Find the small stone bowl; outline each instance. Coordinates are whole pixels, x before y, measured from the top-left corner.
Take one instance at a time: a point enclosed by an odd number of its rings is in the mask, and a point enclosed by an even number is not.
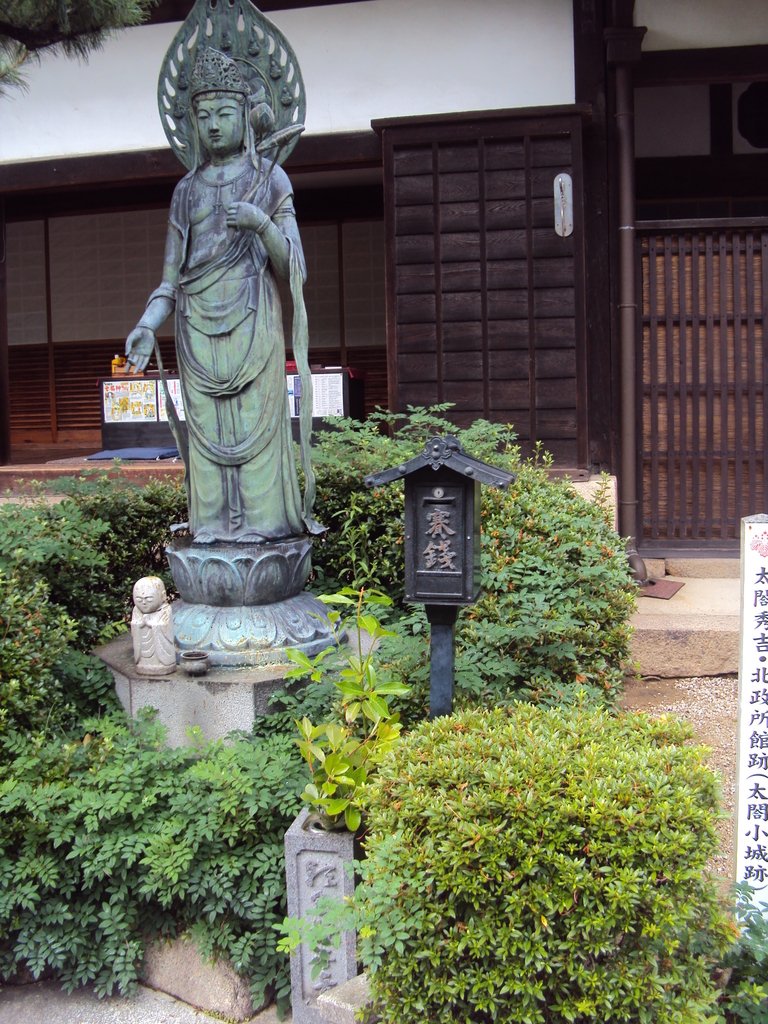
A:
[[[203,675],[207,673],[210,666],[208,654],[204,651],[199,650],[181,651],[180,658],[180,668],[187,674],[192,676]]]

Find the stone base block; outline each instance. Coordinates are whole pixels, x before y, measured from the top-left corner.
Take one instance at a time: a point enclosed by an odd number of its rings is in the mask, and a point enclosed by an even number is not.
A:
[[[335,988],[322,993],[318,998],[317,1004],[323,1020],[331,1024],[372,1024],[377,1019],[370,1010],[370,988],[367,975],[360,974]]]
[[[140,709],[147,706],[156,709],[159,719],[168,731],[167,741],[170,747],[189,744],[188,728],[199,725],[205,740],[222,738],[234,730],[250,731],[256,719],[268,713],[268,703],[271,696],[283,686],[287,664],[234,669],[214,668],[204,676],[190,677],[179,669],[169,676],[151,678],[139,675],[134,664],[131,638],[126,634],[93,652],[105,662],[113,674],[117,695],[127,713],[134,718]]]
[[[230,964],[221,960],[212,964],[201,957],[192,941],[181,937],[171,942],[154,941],[147,948],[140,979],[150,987],[170,995],[202,1010],[214,1013],[225,1019],[238,1022],[249,1021],[262,1007],[254,1007],[248,982],[234,971]]]
[[[288,830],[285,837],[285,848],[288,915],[297,918],[310,915],[320,897],[330,897],[340,900],[353,894],[354,884],[351,868],[355,853],[355,837],[345,830],[331,832],[308,825],[308,811],[304,809]],[[292,1024],[322,1024],[324,1019],[317,1002],[320,994],[351,979],[357,974],[355,933],[351,931],[344,933],[340,947],[331,951],[329,966],[313,978],[314,953],[304,944],[291,958]]]
[[[666,562],[664,558],[643,558],[645,564],[647,573],[649,579],[654,580],[663,579],[667,574]]]
[[[735,557],[727,558],[706,557],[696,558],[680,556],[676,557],[666,557],[666,571],[668,575],[704,579],[740,579],[740,560],[737,552]]]
[[[633,616],[634,632],[631,649],[632,661],[638,664],[639,675],[666,678],[678,678],[725,675],[737,672],[739,667],[739,621],[737,616],[722,616],[662,615],[644,614]]]

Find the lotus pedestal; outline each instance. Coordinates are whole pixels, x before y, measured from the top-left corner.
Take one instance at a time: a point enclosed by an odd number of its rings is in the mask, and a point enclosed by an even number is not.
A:
[[[181,598],[173,603],[174,634],[179,652],[198,650],[206,652],[212,666],[237,667],[284,663],[286,648],[297,648],[311,657],[334,642],[324,606],[317,598],[303,591],[311,567],[311,542],[307,537],[264,544],[196,544],[190,540],[175,541],[167,550],[172,576]]]

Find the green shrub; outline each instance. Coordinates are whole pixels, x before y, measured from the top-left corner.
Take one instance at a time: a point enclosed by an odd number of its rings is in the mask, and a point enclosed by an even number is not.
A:
[[[130,610],[133,583],[142,575],[161,575],[170,588],[164,550],[173,523],[186,518],[186,499],[181,483],[152,482],[140,488],[120,485],[102,473],[82,480],[60,481],[57,488],[69,494],[64,500],[51,505],[42,500],[26,505],[6,505],[0,508],[0,565],[32,580],[45,579],[51,601],[65,610],[78,625],[78,648],[85,651],[124,625]]]
[[[47,583],[42,577],[33,581],[27,574],[18,575],[0,568],[0,758],[33,738],[38,741],[46,734],[77,727],[82,716],[104,709],[117,708],[113,679],[104,664],[72,647],[78,632],[76,623],[65,611],[50,600]]]
[[[764,1024],[768,1019],[768,904],[755,905],[753,899],[746,891],[738,892],[737,907],[737,919],[740,930],[738,939],[723,961],[723,975],[726,983],[722,1001],[729,1024]],[[737,887],[744,890],[749,887]]]
[[[690,730],[681,724],[578,707],[547,710],[525,705],[438,719],[402,737],[368,792],[366,859],[355,898],[359,928],[359,955],[370,972],[375,1005],[384,1024],[479,1022],[642,1024],[702,1024],[715,1018],[717,994],[709,973],[734,938],[733,924],[720,906],[716,885],[705,874],[705,864],[716,847],[717,788],[714,774],[701,763],[702,749],[686,745]]]
[[[67,698],[55,669],[76,633],[75,624],[65,613],[50,603],[45,582],[41,579],[33,583],[0,569],[0,751],[5,747],[13,735],[35,732],[47,727],[52,717],[56,722],[67,709]]]
[[[45,584],[49,600],[69,616],[76,626],[76,642],[83,650],[99,640],[104,626],[115,618],[108,596],[111,581],[108,562],[99,550],[99,545],[108,528],[105,523],[89,518],[71,502],[49,505],[41,501],[31,505],[7,505],[0,507],[0,566],[30,586],[42,580]]]
[[[91,479],[70,481],[68,488],[60,482],[58,488],[69,494],[68,501],[87,521],[106,525],[95,546],[108,568],[107,594],[110,602],[110,612],[114,617],[127,618],[130,611],[133,582],[143,575],[156,575],[162,578],[170,595],[173,596],[173,586],[164,549],[171,539],[170,526],[185,522],[188,516],[186,493],[181,479],[151,481],[140,487],[116,483],[103,473]]]
[[[5,763],[0,774],[0,977],[9,978],[24,966],[36,977],[50,967],[68,990],[92,981],[100,994],[134,989],[146,939],[190,932],[204,956],[228,956],[237,971],[250,979],[255,1001],[273,987],[280,1005],[286,1007],[289,995],[287,960],[274,949],[274,928],[285,913],[283,835],[301,805],[299,794],[307,779],[291,737],[256,740],[244,737],[226,746],[220,743],[166,750],[161,729],[148,719],[126,725],[121,715],[87,723],[78,739],[39,741]]]
[[[460,613],[456,631],[455,706],[494,704],[525,698],[552,705],[571,699],[575,691],[587,690],[599,702],[613,702],[622,682],[632,634],[629,623],[636,593],[623,543],[613,529],[603,504],[586,502],[564,481],[549,478],[550,460],[543,455],[523,461],[510,427],[479,421],[466,430],[458,430],[433,411],[416,411],[400,422],[390,438],[382,434],[375,420],[360,424],[345,420],[319,436],[317,447],[318,511],[330,529],[324,542],[316,546],[314,557],[321,583],[376,587],[398,599],[403,595],[403,487],[395,484],[369,491],[362,482],[368,474],[417,455],[433,431],[454,432],[468,453],[518,474],[515,483],[505,492],[485,486],[482,491],[482,593],[478,602]],[[397,672],[412,688],[411,698],[400,706],[404,722],[417,722],[427,713],[429,672],[428,625],[420,607],[401,618],[396,627],[397,637],[382,647]],[[396,419],[382,414],[383,423]]]
[[[185,499],[181,485],[152,483],[142,489],[119,486],[102,474],[90,480],[69,482],[70,497],[53,505],[40,499],[28,504],[0,506],[0,712],[0,741],[5,743],[12,734],[75,727],[80,718],[116,707],[113,679],[103,664],[86,652],[125,629],[134,581],[145,574],[161,574],[171,584],[165,567],[164,547],[171,523],[185,514]]]
[[[630,651],[631,628],[628,620],[634,608],[636,588],[631,579],[624,545],[609,523],[604,509],[579,497],[566,481],[548,479],[545,465],[530,463],[519,466],[517,479],[506,493],[487,488],[483,497],[483,592],[476,605],[466,610],[457,633],[457,673],[463,689],[476,700],[507,700],[519,696],[546,703],[558,703],[571,698],[574,690],[588,690],[597,699],[613,702],[621,685]]]

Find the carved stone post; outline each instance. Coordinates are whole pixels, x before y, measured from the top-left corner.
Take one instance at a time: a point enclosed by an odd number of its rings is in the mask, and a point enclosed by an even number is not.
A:
[[[289,916],[297,918],[310,916],[320,897],[331,897],[341,900],[354,892],[353,866],[355,838],[348,830],[329,831],[309,823],[309,810],[304,810],[292,824],[285,836],[286,875]],[[317,1000],[320,994],[353,978],[356,972],[355,932],[345,932],[339,949],[332,950],[328,967],[313,978],[316,957],[304,943],[291,957],[292,1016],[293,1024],[322,1024],[325,1018],[317,1007]]]

